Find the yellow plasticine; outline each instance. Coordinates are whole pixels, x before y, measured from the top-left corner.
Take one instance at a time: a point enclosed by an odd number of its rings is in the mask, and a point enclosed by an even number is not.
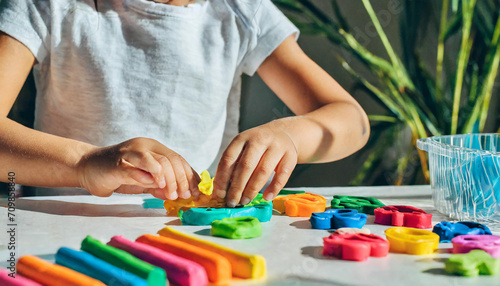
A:
[[[218,244],[200,239],[173,229],[168,227],[166,227],[157,232],[161,236],[167,237],[185,242],[198,247],[214,252],[223,256],[228,259],[231,265],[234,278],[235,277],[249,279],[262,279],[266,277],[266,262],[264,257],[260,255],[252,255],[243,253]]]
[[[195,207],[212,207],[210,208],[224,207],[225,203],[222,201],[220,202],[215,199],[212,199],[213,185],[213,178],[211,178],[209,172],[205,169],[200,175],[201,180],[198,186],[201,193],[199,197],[195,201],[193,197],[186,199],[179,198],[175,200],[164,200],[164,207],[168,215],[174,216],[178,215],[179,210],[183,209],[183,210]]]
[[[404,227],[394,227],[386,230],[385,232],[387,239],[390,243],[390,252],[405,253],[415,255],[424,255],[431,254],[438,248],[439,240],[439,235],[427,230]]]

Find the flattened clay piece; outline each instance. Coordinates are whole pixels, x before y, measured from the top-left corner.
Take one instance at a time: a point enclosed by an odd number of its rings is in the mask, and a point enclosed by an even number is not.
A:
[[[62,247],[57,252],[55,256],[56,262],[58,264],[69,268],[96,279],[110,286],[130,285],[139,286],[147,286],[148,284],[146,280],[106,262],[84,251],[79,251],[64,247]]]
[[[223,218],[234,217],[248,217],[248,216],[257,218],[261,222],[266,222],[270,220],[272,216],[272,202],[269,202],[262,199],[262,195],[260,194],[250,203],[242,207],[228,208],[192,208],[179,214],[183,225],[209,225],[216,220],[222,220]]]
[[[174,239],[165,237],[146,234],[139,237],[136,241],[142,243],[149,245],[183,258],[190,260],[199,264],[205,269],[209,281],[213,283],[227,283],[231,280],[232,276],[231,266],[228,260],[223,256],[211,251]]]
[[[43,285],[65,286],[69,285],[76,286],[105,286],[105,284],[97,280],[63,266],[53,264],[34,256],[22,256],[17,263],[17,269],[18,273]]]
[[[9,272],[0,269],[0,285],[7,286],[42,286],[42,284],[40,284],[30,279],[24,277],[16,273],[14,277],[9,276]]]
[[[358,210],[348,209],[329,209],[322,213],[312,213],[310,219],[311,225],[313,229],[333,229],[345,227],[362,228],[365,224],[367,219],[367,215],[363,213],[358,213]]]
[[[429,214],[422,210],[411,206],[392,205],[378,208],[374,210],[375,218],[375,223],[385,225],[401,226],[417,228],[423,229],[432,227],[432,214]]]
[[[126,271],[136,275],[146,280],[149,286],[164,286],[166,282],[166,275],[165,271],[139,259],[127,252],[102,243],[98,240],[95,239],[88,235],[81,243],[81,249],[106,262]]]
[[[252,255],[240,252],[215,243],[203,240],[168,227],[166,227],[158,232],[159,235],[184,242],[185,243],[219,254],[228,259],[231,265],[232,273],[233,276],[246,279],[260,279],[266,277],[266,263],[265,258],[259,255]]]
[[[485,225],[479,223],[466,221],[453,223],[451,222],[442,221],[434,226],[432,231],[440,236],[440,242],[450,242],[455,237],[461,235],[481,235],[485,234],[490,235],[492,234],[489,228]]]
[[[284,213],[289,216],[294,217],[310,217],[314,213],[320,213],[325,211],[326,205],[326,199],[319,195],[308,193],[302,194],[294,194],[285,196],[281,196],[277,197],[273,200],[273,206],[276,210],[282,214]]]
[[[259,237],[262,235],[262,227],[260,222],[257,218],[253,217],[236,217],[232,218],[224,218],[221,220],[212,221],[211,226],[211,232],[213,236],[218,236],[233,239],[245,239]]]
[[[112,246],[126,251],[140,259],[152,264],[165,270],[169,281],[175,285],[196,286],[204,286],[208,284],[207,274],[204,268],[200,265],[192,261],[172,254],[146,244],[130,241],[120,236],[113,236],[108,244]]]
[[[288,190],[282,189],[279,193],[278,195],[283,195],[298,194],[302,194],[307,192],[300,190]]]
[[[346,196],[334,195],[331,204],[331,209],[344,209],[342,208],[350,209],[354,209],[361,213],[373,215],[376,208],[386,206],[377,199],[373,197],[353,196]]]
[[[345,234],[354,234],[358,233],[363,234],[371,234],[371,231],[367,228],[350,228],[346,227],[344,228],[339,228],[332,234],[340,234],[338,235]]]
[[[475,249],[479,249],[485,251],[494,258],[500,258],[500,236],[492,235],[461,235],[452,239],[453,247],[453,253],[467,253]]]
[[[415,255],[422,255],[431,254],[438,248],[439,240],[439,236],[431,231],[419,229],[403,227],[394,227],[386,230],[385,232],[387,239],[390,243],[390,251],[397,253],[405,253]]]
[[[381,237],[373,234],[368,235],[366,234],[349,234],[337,235],[333,234],[328,237],[323,238],[324,242],[323,255],[328,256],[334,256],[343,260],[362,261],[367,260],[368,256],[379,257],[383,257],[387,256],[389,248],[389,242]]]
[[[143,200],[143,205],[142,203],[143,208],[160,208],[158,209],[164,208],[164,201],[160,199],[156,198],[148,198]]]
[[[446,272],[451,274],[465,276],[490,275],[497,275],[500,271],[500,259],[498,258],[496,259],[490,256],[489,254],[482,250],[473,250],[466,254],[454,254],[447,260],[445,264],[445,268]]]

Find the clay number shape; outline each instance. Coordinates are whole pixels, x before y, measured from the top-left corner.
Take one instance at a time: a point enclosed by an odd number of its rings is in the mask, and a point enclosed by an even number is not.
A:
[[[492,235],[461,235],[452,239],[451,241],[453,244],[453,253],[467,253],[474,249],[478,249],[482,250],[486,252],[495,258],[500,258],[500,236]]]
[[[432,227],[432,214],[429,214],[422,210],[411,206],[392,205],[390,206],[386,206],[375,209],[375,223],[385,225],[401,226],[419,228],[423,229]]]
[[[389,242],[381,237],[373,234],[359,234],[347,234],[337,235],[333,234],[328,237],[323,238],[324,244],[323,251],[323,255],[328,256],[334,256],[344,260],[361,261],[366,260],[369,256],[378,257],[383,257],[387,256],[389,249]]]
[[[490,230],[487,226],[476,222],[472,222],[466,221],[454,223],[450,222],[443,221],[435,225],[432,231],[440,236],[440,242],[449,242],[455,237],[461,235],[483,235],[485,234],[490,235],[492,234]]]
[[[431,231],[411,228],[401,227],[394,227],[386,230],[385,232],[387,239],[390,243],[390,252],[413,254],[411,255],[421,255],[432,254],[434,250],[438,248],[439,240],[439,236]]]
[[[322,213],[312,213],[310,220],[313,229],[334,229],[346,227],[358,228],[362,228],[365,224],[367,219],[367,215],[363,213],[358,213],[358,211],[353,209],[329,209]]]
[[[386,206],[377,199],[372,197],[352,196],[346,196],[334,195],[331,204],[331,209],[344,209],[342,208],[350,209],[354,209],[361,213],[373,215],[375,209],[381,207]]]
[[[295,194],[284,196],[279,196],[273,200],[273,206],[278,212],[283,213],[291,217],[310,217],[313,213],[324,212],[326,207],[326,199],[319,195],[308,193],[302,194]]]

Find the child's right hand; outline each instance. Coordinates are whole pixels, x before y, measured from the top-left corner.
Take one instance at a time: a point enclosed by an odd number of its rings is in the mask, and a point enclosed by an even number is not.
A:
[[[103,197],[110,196],[113,192],[133,194],[144,193],[150,193],[157,198],[174,200],[178,198],[188,198],[192,195],[196,197],[200,194],[198,187],[200,180],[199,175],[190,166],[183,157],[155,140],[146,138],[135,138],[119,144],[107,147],[97,148],[84,155],[78,164],[78,177],[81,187],[86,188],[92,195]]]

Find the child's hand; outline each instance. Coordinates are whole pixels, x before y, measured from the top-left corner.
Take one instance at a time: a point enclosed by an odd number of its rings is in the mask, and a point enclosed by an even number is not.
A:
[[[143,138],[135,138],[116,145],[96,149],[83,156],[78,165],[78,175],[81,186],[96,196],[110,196],[113,192],[134,194],[139,193],[152,193],[156,198],[174,200],[179,197],[186,198],[199,195],[198,184],[200,180],[199,176],[181,156],[153,139]]]
[[[297,151],[293,142],[289,135],[285,132],[285,128],[279,127],[279,120],[245,131],[235,137],[223,154],[218,166],[214,181],[214,195],[221,199],[226,197],[227,206],[233,207],[240,203],[244,205],[249,203],[253,199],[266,183],[274,171],[276,172],[271,184],[267,187],[264,193],[264,199],[268,200],[272,200],[284,186],[288,180],[292,171],[297,163]]]

